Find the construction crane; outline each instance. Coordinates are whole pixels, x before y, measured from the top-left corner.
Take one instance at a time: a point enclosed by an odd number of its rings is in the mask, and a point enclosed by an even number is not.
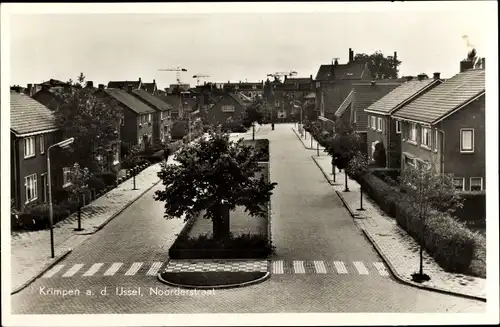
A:
[[[183,68],[180,68],[178,65],[176,68],[166,69],[160,69],[157,71],[175,71],[176,73],[176,79],[179,85],[180,83],[181,85],[180,74],[182,72],[187,72],[187,69]]]
[[[209,75],[198,74],[194,75],[193,76],[192,78],[198,79],[197,80],[197,85],[199,85],[200,80],[205,78],[209,78],[210,77]]]
[[[284,76],[291,77],[297,75],[297,72],[295,71],[291,71],[289,72],[279,72],[268,74],[267,75],[268,77],[272,77],[280,79],[280,78]]]

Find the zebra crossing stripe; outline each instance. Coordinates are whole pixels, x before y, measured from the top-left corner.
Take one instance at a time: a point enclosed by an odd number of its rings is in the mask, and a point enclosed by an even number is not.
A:
[[[144,264],[141,262],[134,262],[129,269],[125,274],[126,276],[135,275],[141,267]]]
[[[82,264],[74,264],[72,268],[67,271],[61,276],[64,277],[70,277],[76,274],[84,265]]]
[[[43,275],[42,278],[49,278],[53,276],[59,272],[65,265],[64,264],[60,264],[55,266],[50,270]]]
[[[325,274],[327,273],[326,268],[323,261],[314,261],[314,264],[316,272],[321,274]]]
[[[336,269],[339,274],[347,274],[348,272],[346,267],[342,261],[334,261],[334,265]]]
[[[103,265],[103,263],[95,263],[97,264],[93,264],[90,269],[83,274],[83,276],[91,276],[95,274]]]
[[[389,274],[386,268],[382,262],[375,262],[373,263],[375,267],[378,271],[380,275],[384,276],[388,276]]]
[[[368,270],[366,268],[363,263],[364,262],[358,261],[353,262],[353,263],[360,275],[365,275],[369,274]]]
[[[146,274],[146,275],[153,276],[151,275],[156,275],[161,267],[163,263],[161,262],[156,262],[152,264],[150,268]]]
[[[113,263],[104,274],[104,276],[111,276],[115,274],[123,264],[124,263]]]
[[[305,273],[305,269],[304,266],[303,261],[293,261],[293,265],[295,273],[298,274],[303,274]]]
[[[273,273],[276,274],[284,274],[283,261],[279,260],[281,261],[273,261]]]

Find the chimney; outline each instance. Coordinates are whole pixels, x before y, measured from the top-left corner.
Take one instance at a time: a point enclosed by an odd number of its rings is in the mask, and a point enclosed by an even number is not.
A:
[[[130,93],[133,91],[133,86],[132,84],[128,84],[125,89],[127,91]]]
[[[105,89],[105,85],[103,84],[99,84],[98,87],[99,90],[104,90]]]
[[[436,80],[440,79],[440,73],[439,72],[435,72],[433,76],[434,79]]]
[[[141,77],[138,78],[140,79],[138,79],[140,83],[142,82]]]
[[[484,56],[481,60],[481,69],[485,70],[485,59]]]
[[[398,52],[394,51],[394,56],[393,57],[395,62],[397,59],[397,53]]]
[[[353,62],[354,60],[354,53],[352,49],[353,48],[349,48],[349,63]]]
[[[461,62],[460,60],[460,73],[473,68],[473,65],[471,61],[466,60],[462,60]]]
[[[285,82],[287,79],[287,75],[285,75],[284,78]]]
[[[373,81],[372,79],[371,84],[372,87],[376,85],[376,81],[374,79]]]
[[[421,81],[425,79],[425,74],[420,74],[417,76],[419,81]]]
[[[93,88],[93,81],[87,81],[86,86],[88,88]]]

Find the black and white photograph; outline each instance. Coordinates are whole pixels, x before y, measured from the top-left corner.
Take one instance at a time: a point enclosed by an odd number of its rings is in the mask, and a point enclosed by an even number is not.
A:
[[[375,2],[49,3],[2,3],[1,8],[1,77],[2,326],[68,326],[338,325],[499,324],[498,224],[498,5],[496,1],[467,1]]]

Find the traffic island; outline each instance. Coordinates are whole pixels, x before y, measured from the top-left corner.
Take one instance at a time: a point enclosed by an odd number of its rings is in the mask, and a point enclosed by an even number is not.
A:
[[[158,277],[160,281],[168,285],[181,288],[194,289],[211,289],[234,288],[256,284],[267,280],[270,276],[270,272],[260,272],[256,271],[252,272],[246,272],[242,271],[236,272],[225,272],[219,271],[217,272],[166,272],[160,273]]]

